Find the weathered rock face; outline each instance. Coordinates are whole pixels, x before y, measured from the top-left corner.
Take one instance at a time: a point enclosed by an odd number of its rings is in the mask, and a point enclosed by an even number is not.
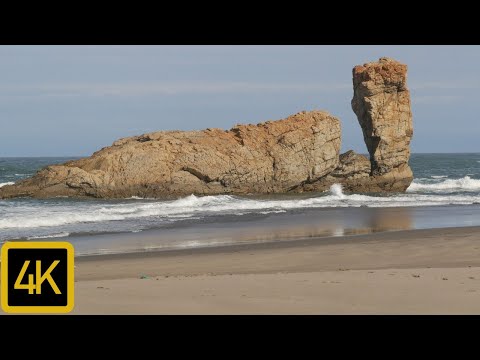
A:
[[[350,151],[339,156],[341,130],[339,120],[325,112],[318,111],[302,112],[281,120],[252,125],[238,125],[230,130],[212,129],[201,131],[163,131],[122,139],[86,158],[59,165],[48,166],[33,177],[0,189],[0,198],[24,196],[41,197],[65,196],[110,198],[115,197],[175,197],[192,194],[248,194],[323,191],[335,183],[341,183],[347,192],[364,192],[405,191],[414,177],[408,163],[410,152],[409,145],[413,133],[409,91],[406,86],[406,66],[388,58],[382,58],[378,61],[353,68],[354,96],[351,104],[362,128],[370,159]]]
[[[410,153],[410,143],[413,133],[412,116],[410,102],[410,94],[406,84],[407,66],[389,58],[382,58],[378,61],[354,67],[353,74],[354,95],[352,101],[352,108],[356,115],[362,129],[365,142],[370,155],[372,183],[373,189],[377,186],[382,190],[404,191],[412,181],[413,175],[408,164]]]
[[[410,153],[410,143],[413,133],[412,117],[410,105],[410,95],[406,85],[406,78],[407,66],[388,58],[381,58],[379,61],[357,66],[353,70],[354,95],[352,101],[352,107],[358,118],[370,156],[370,160],[362,155],[349,151],[339,156],[339,164],[336,169],[324,177],[313,182],[306,183],[296,189],[298,191],[323,191],[335,183],[341,183],[345,192],[404,192],[408,187],[413,179],[413,174],[408,164]]]
[[[281,193],[290,191],[306,183],[316,181],[334,170],[339,162],[341,131],[339,120],[325,112],[313,111],[298,113],[286,119],[253,125],[239,125],[228,131],[217,129],[184,132],[180,131],[157,132],[118,140],[111,146],[94,153],[91,157],[69,162],[62,165],[49,166],[30,178],[11,186],[0,188],[0,197],[29,196],[39,197],[62,196],[125,197],[135,196],[146,197],[167,197],[191,194],[248,193]]]

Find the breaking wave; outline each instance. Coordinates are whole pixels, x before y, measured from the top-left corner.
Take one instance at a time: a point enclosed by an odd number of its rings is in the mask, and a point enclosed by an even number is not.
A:
[[[438,192],[459,189],[463,191],[467,189],[480,189],[480,180],[476,180],[466,177],[458,180],[448,180],[435,184],[422,184],[412,183],[407,193],[384,196],[377,196],[354,194],[344,194],[340,184],[335,184],[327,191],[322,194],[308,198],[283,199],[255,199],[228,195],[206,196],[201,197],[192,195],[177,200],[167,201],[130,200],[119,203],[85,203],[81,204],[58,201],[44,206],[39,205],[32,208],[31,204],[9,206],[8,212],[4,213],[0,219],[0,229],[19,229],[53,227],[58,227],[73,224],[106,222],[133,219],[145,219],[152,223],[173,222],[188,219],[196,219],[212,216],[279,213],[294,209],[341,207],[402,207],[406,206],[461,205],[480,203],[480,194],[428,194],[415,192],[428,190]]]
[[[60,232],[62,233],[57,233],[48,235],[44,235],[32,236],[26,238],[29,240],[39,239],[50,238],[54,238],[67,237],[71,234],[67,232]]]
[[[407,190],[407,192],[433,192],[437,193],[456,192],[476,192],[480,191],[480,179],[473,179],[468,176],[458,179],[447,179],[440,182],[432,183],[425,183],[413,181]]]

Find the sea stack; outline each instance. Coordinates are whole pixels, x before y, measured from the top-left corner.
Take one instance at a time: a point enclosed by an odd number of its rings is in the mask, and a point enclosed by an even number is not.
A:
[[[351,103],[363,132],[364,139],[370,156],[372,182],[376,184],[383,190],[404,191],[410,184],[413,179],[413,175],[408,163],[410,155],[410,144],[413,133],[413,128],[410,95],[406,82],[407,66],[389,58],[383,57],[377,62],[373,62],[362,65],[355,66],[353,70],[353,79],[354,95]]]
[[[335,183],[341,183],[345,192],[367,193],[404,192],[409,186],[413,179],[413,174],[408,164],[410,153],[410,144],[413,133],[412,115],[410,103],[410,94],[406,84],[407,66],[393,59],[382,57],[379,61],[353,67],[353,86],[354,94],[351,104],[362,129],[365,143],[369,154],[368,158],[351,150],[339,155],[339,164],[331,173],[319,179],[302,183],[293,191],[323,191]]]
[[[413,132],[409,92],[406,85],[407,66],[388,58],[381,58],[379,61],[357,66],[353,70],[354,93],[352,106],[362,129],[370,159],[352,151],[340,154],[341,140],[341,120],[323,111],[303,111],[285,119],[252,125],[238,125],[229,130],[209,129],[198,131],[162,131],[121,139],[95,153],[90,157],[44,168],[31,178],[0,188],[0,199],[24,196],[44,198],[59,196],[108,198],[146,197],[169,198],[190,195],[291,193],[328,190],[333,183],[341,183],[347,192],[404,192],[414,178],[408,163],[410,152],[410,143]]]

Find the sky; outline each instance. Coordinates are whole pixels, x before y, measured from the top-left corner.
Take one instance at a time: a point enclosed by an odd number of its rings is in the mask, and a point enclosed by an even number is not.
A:
[[[239,123],[255,123],[283,118],[303,110],[327,110],[342,121],[342,151],[353,150],[366,153],[360,126],[351,108],[353,67],[386,56],[394,58],[408,65],[408,85],[411,91],[414,132],[412,143],[412,152],[480,152],[480,46],[182,46],[100,46],[0,46],[0,156],[86,156],[120,138],[160,130],[192,130],[214,127],[228,129]]]

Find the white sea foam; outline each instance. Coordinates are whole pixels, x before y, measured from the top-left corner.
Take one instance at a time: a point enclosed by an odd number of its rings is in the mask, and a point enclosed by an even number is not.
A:
[[[70,233],[66,232],[63,232],[54,234],[47,235],[43,235],[33,236],[27,237],[28,240],[38,239],[51,238],[55,238],[66,237],[70,235]]]
[[[333,184],[330,188],[330,190],[329,190],[332,195],[336,196],[341,199],[345,198],[345,195],[343,194],[342,185],[340,184]]]
[[[435,183],[429,183],[427,184],[414,181],[412,183],[407,190],[407,192],[432,192],[441,193],[457,191],[471,192],[480,191],[480,179],[472,179],[468,176],[458,179],[448,179],[441,182]]]
[[[0,183],[0,188],[4,186],[11,185],[15,184],[13,183],[15,182],[7,182],[3,183]]]
[[[448,176],[446,175],[441,175],[435,176],[437,175],[433,175],[430,177],[434,179],[438,179],[447,178]]]
[[[271,210],[269,211],[260,211],[260,214],[265,214],[263,215],[274,213],[284,213],[287,211],[285,210]]]
[[[0,229],[25,229],[55,227],[63,227],[55,232],[71,231],[69,226],[73,224],[98,223],[110,221],[117,221],[135,219],[146,219],[150,223],[167,223],[189,219],[198,219],[206,216],[280,213],[292,209],[338,207],[391,207],[443,205],[454,204],[458,205],[480,203],[480,193],[471,193],[480,189],[480,181],[466,177],[458,180],[449,179],[434,183],[413,182],[406,194],[401,194],[385,196],[374,196],[355,194],[344,194],[341,185],[335,183],[328,191],[321,195],[302,199],[261,199],[243,198],[229,195],[207,196],[199,197],[192,195],[177,200],[163,201],[124,201],[120,203],[68,203],[61,202],[47,205],[26,203],[27,204],[8,202],[8,211],[0,213]],[[454,191],[463,191],[467,194],[448,194]]]

